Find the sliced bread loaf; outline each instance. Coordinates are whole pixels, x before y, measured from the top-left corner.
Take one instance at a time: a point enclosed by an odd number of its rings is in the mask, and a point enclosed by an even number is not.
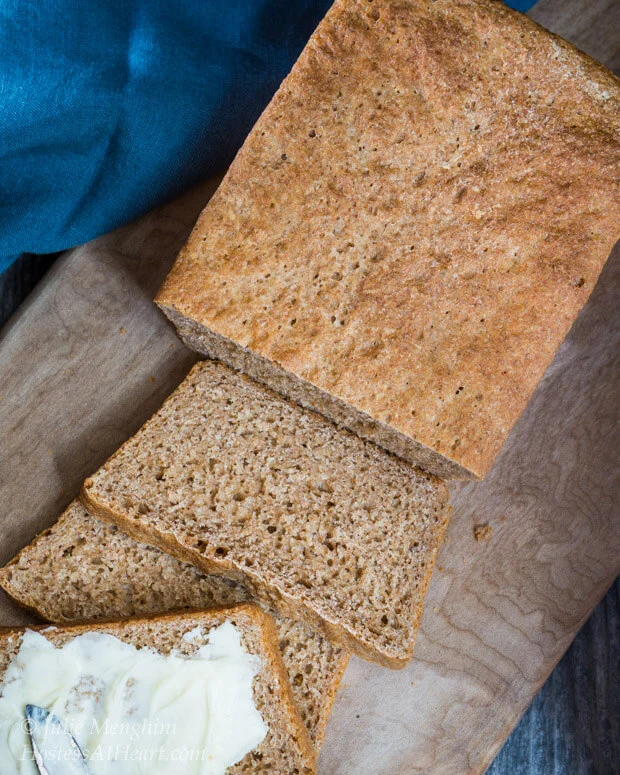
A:
[[[496,0],[337,0],[245,142],[221,186],[208,205],[156,300],[186,343],[204,355],[220,359],[442,477],[485,475],[564,337],[591,292],[619,233],[620,201],[618,197],[620,87],[617,78],[594,61]]]
[[[241,644],[245,651],[259,658],[260,666],[252,685],[255,705],[268,729],[266,736],[259,745],[236,764],[227,768],[226,774],[257,773],[287,775],[310,775],[316,771],[314,751],[293,700],[290,687],[278,648],[273,619],[254,604],[240,604],[235,606],[215,608],[208,611],[175,614],[121,621],[52,628],[29,628],[42,633],[58,649],[84,633],[108,634],[139,649],[154,649],[158,654],[167,655],[173,650],[188,656],[194,654],[206,640],[210,631],[226,622],[233,624],[241,634]],[[0,634],[0,686],[9,665],[20,649],[21,639],[25,630],[1,629]]]
[[[443,483],[349,432],[340,429],[315,413],[303,409],[220,363],[200,362],[154,417],[85,483],[82,496],[90,512],[116,524],[135,539],[153,544],[208,573],[221,573],[245,584],[255,598],[290,617],[300,619],[341,647],[384,666],[401,667],[411,658],[425,592],[448,516],[448,492]]]
[[[197,609],[248,601],[250,596],[242,586],[220,576],[203,574],[193,565],[181,562],[156,548],[134,541],[116,527],[94,519],[79,502],[74,501],[53,526],[40,535],[0,571],[0,585],[11,598],[51,622],[64,623],[105,618],[122,618],[186,608]],[[274,618],[281,654],[289,676],[294,698],[316,749],[320,747],[333,701],[349,655],[300,622],[275,614]]]

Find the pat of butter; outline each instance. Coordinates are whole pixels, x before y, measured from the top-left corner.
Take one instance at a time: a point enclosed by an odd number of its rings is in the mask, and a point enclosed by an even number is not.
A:
[[[205,634],[199,627],[186,633],[185,640],[200,647],[189,657],[174,651],[166,656],[148,648],[139,649],[112,636],[95,632],[80,635],[58,649],[40,633],[25,631],[18,652],[7,669],[0,690],[0,758],[2,775],[38,775],[24,723],[26,704],[42,706],[60,718],[82,748],[92,775],[222,775],[264,739],[268,729],[255,705],[252,684],[261,662],[241,646],[240,633],[231,622],[227,622]],[[46,749],[53,753],[55,742],[46,740]],[[55,746],[60,753],[62,745],[60,741]]]

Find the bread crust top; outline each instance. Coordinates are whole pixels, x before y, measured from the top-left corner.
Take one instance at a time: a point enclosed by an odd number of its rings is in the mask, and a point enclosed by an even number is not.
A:
[[[614,76],[574,47],[494,0],[337,0],[244,144],[218,191],[206,208],[156,301],[232,340],[419,443],[466,472],[485,475],[593,287],[618,235],[619,83]]]

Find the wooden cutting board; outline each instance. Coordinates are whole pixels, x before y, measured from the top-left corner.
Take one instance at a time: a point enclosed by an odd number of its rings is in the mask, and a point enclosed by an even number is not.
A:
[[[392,672],[352,659],[336,702],[319,764],[323,775],[405,775],[423,773],[462,775],[483,772],[575,635],[620,570],[620,524],[617,518],[616,416],[620,329],[616,308],[620,282],[620,250],[617,246],[594,291],[485,482],[452,485],[453,516],[429,592],[414,660],[405,670]],[[216,182],[212,181],[137,222],[64,255],[0,336],[0,564],[7,561],[38,532],[52,523],[78,491],[83,480],[152,414],[195,362],[151,300]],[[33,617],[0,598],[0,625],[28,623]],[[493,531],[489,540],[476,542],[473,528],[488,524]]]

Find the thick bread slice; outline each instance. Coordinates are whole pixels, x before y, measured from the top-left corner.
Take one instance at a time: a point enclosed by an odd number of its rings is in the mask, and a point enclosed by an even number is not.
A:
[[[256,605],[246,603],[199,612],[192,612],[54,628],[34,627],[29,629],[40,630],[45,629],[45,637],[59,647],[84,632],[96,632],[109,634],[138,648],[150,647],[165,655],[174,649],[186,654],[196,651],[202,643],[183,640],[183,635],[198,627],[210,630],[229,620],[241,633],[242,644],[247,651],[260,657],[262,666],[254,681],[254,694],[256,705],[269,729],[264,741],[240,762],[226,770],[231,775],[246,773],[273,775],[310,775],[316,772],[314,751],[293,699],[290,686],[279,651],[273,619]],[[0,633],[0,682],[12,658],[18,652],[24,628],[16,629],[1,628]]]
[[[411,658],[424,595],[448,514],[446,485],[312,412],[303,409],[222,364],[208,361],[199,363],[157,414],[84,485],[83,498],[90,512],[116,524],[135,539],[150,543],[209,573],[221,573],[245,584],[253,596],[285,615],[304,621],[337,645],[368,659],[390,667],[401,667]]]
[[[201,218],[156,300],[189,345],[204,355],[220,359],[442,477],[485,475],[594,285],[619,233],[619,80],[569,44],[495,0],[337,0],[248,138]]]
[[[181,562],[156,548],[134,541],[117,528],[94,519],[79,502],[74,501],[55,524],[40,535],[0,571],[0,585],[11,598],[50,622],[61,623],[159,613],[185,608],[197,609],[249,601],[249,595],[243,587],[220,576],[202,574],[195,566]],[[348,660],[348,653],[336,647],[302,623],[275,614],[274,618],[282,657],[288,673],[296,703],[315,748],[320,747],[336,692]]]

